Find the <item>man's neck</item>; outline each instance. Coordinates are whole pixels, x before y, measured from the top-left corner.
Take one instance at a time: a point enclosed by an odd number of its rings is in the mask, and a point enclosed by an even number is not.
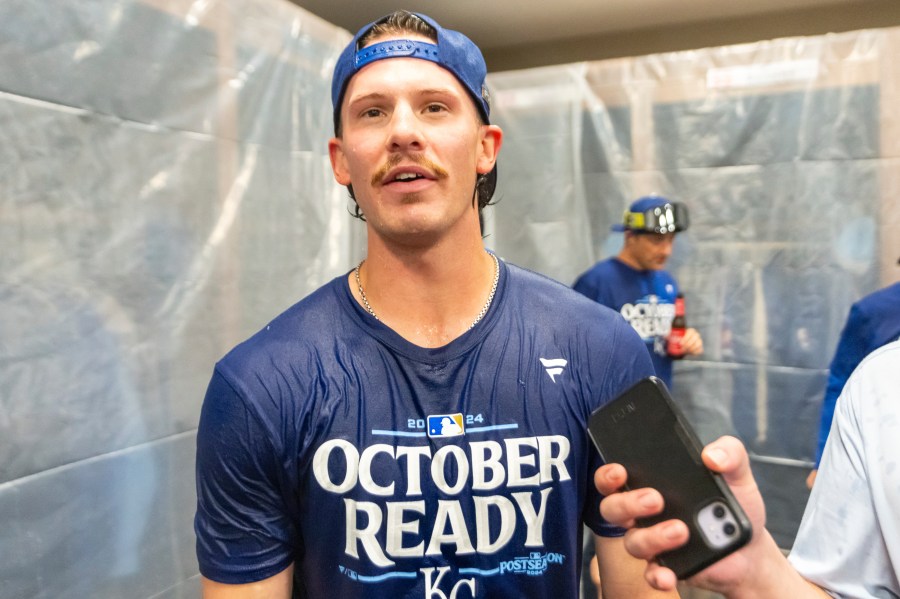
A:
[[[635,258],[628,252],[623,249],[616,257],[618,260],[631,268],[635,270],[641,271],[645,270]]]
[[[494,259],[484,250],[480,238],[475,238],[461,247],[457,244],[436,245],[424,250],[400,250],[369,242],[368,255],[360,270],[360,282],[370,307],[377,318],[411,343],[424,347],[442,347],[467,331],[479,315],[488,300],[495,275]],[[351,273],[349,283],[354,296],[363,305],[362,296],[356,283],[355,273]]]

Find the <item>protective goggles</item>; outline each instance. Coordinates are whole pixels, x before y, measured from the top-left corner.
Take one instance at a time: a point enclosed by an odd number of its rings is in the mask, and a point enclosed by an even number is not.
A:
[[[689,225],[689,216],[687,206],[680,202],[671,202],[640,212],[626,212],[624,217],[623,229],[639,232],[658,233],[662,234],[679,232],[687,229]]]

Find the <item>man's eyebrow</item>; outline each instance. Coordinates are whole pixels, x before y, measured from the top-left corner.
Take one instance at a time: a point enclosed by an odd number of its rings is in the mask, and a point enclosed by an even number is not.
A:
[[[352,105],[358,102],[373,100],[382,100],[391,97],[393,94],[377,91],[351,96],[348,101],[348,105]],[[417,96],[460,95],[452,87],[434,87],[416,90],[413,95]]]
[[[352,105],[364,101],[377,100],[381,100],[388,97],[388,94],[380,92],[372,92],[353,96],[348,99],[348,105]]]

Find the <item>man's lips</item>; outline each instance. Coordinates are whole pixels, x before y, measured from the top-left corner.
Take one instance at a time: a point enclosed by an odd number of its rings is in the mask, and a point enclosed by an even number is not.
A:
[[[381,182],[382,185],[394,183],[406,183],[424,179],[431,180],[437,179],[434,175],[426,169],[418,166],[412,167],[402,166],[390,170],[384,177]]]
[[[446,170],[436,163],[428,159],[413,156],[405,157],[394,155],[373,174],[371,181],[372,186],[386,185],[396,183],[403,184],[425,179],[434,180],[445,178],[449,175]]]

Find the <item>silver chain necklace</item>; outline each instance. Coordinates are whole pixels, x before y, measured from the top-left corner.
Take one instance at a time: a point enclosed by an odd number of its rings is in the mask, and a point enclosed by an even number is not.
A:
[[[486,302],[475,319],[467,329],[468,330],[472,329],[486,314],[493,300],[498,285],[500,268],[498,259],[495,254],[488,252],[494,262],[494,276],[490,292]],[[355,278],[362,301],[368,313],[377,320],[380,320],[371,306],[368,300],[360,280],[360,268],[366,260],[364,259],[355,267]]]

